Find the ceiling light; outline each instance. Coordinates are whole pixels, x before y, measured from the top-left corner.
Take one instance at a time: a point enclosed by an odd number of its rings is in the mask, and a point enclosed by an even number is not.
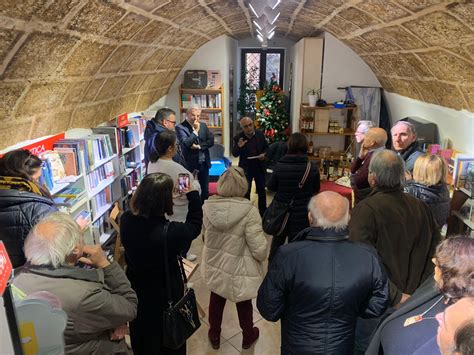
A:
[[[269,33],[273,32],[276,28],[276,26],[274,26],[269,30],[268,31],[265,27],[267,33]]]
[[[256,28],[256,32],[263,38],[264,37],[262,33],[257,29]]]
[[[264,0],[253,0],[249,2],[249,8],[252,10],[256,17],[260,17],[263,13],[266,6],[267,6],[267,2]]]
[[[278,13],[273,20],[274,21],[270,21],[271,26],[272,25],[276,22],[280,15],[280,12],[278,12]]]
[[[274,36],[275,32],[276,31],[272,31],[268,36],[267,38],[270,39]]]
[[[264,41],[263,37],[261,35],[257,35],[257,37],[259,40],[259,41],[263,43]]]
[[[253,20],[253,22],[257,27],[258,29],[262,30],[262,27],[257,21]]]
[[[268,0],[268,5],[274,10],[281,2],[281,0]]]

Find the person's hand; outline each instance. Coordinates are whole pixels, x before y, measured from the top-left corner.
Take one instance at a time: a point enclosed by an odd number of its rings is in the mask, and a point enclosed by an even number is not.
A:
[[[403,303],[405,303],[411,296],[411,295],[403,293],[402,292],[402,296],[399,303],[393,307],[396,309],[399,309]]]
[[[412,175],[409,171],[405,171],[405,179],[408,181],[413,179]]]
[[[238,147],[241,148],[246,145],[247,140],[245,140],[245,139],[241,137],[237,143]]]
[[[123,339],[128,332],[128,326],[126,323],[115,328],[112,333],[110,337],[110,338],[113,342],[115,340],[119,340]]]
[[[361,159],[364,159],[368,153],[369,152],[368,148],[365,147],[364,144],[362,144],[360,150],[358,157]]]
[[[191,147],[191,149],[201,149],[200,145],[198,144],[193,143]]]
[[[260,161],[266,160],[265,159],[265,153],[263,153],[259,155],[258,158]]]
[[[197,133],[199,132],[200,126],[200,122],[196,120],[193,124],[192,127],[193,125],[193,130]]]
[[[93,266],[99,269],[105,268],[111,264],[107,259],[105,253],[102,249],[100,245],[84,245],[83,250],[84,256],[79,259],[79,261],[85,264]]]

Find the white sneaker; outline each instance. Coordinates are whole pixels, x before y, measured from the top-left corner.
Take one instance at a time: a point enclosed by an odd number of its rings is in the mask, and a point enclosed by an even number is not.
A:
[[[187,259],[192,262],[196,260],[197,258],[198,257],[194,254],[189,253],[186,255],[186,259]]]

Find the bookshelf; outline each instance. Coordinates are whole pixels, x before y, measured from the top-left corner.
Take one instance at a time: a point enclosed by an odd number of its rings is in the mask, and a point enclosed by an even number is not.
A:
[[[186,117],[186,111],[191,105],[196,104],[200,106],[202,110],[201,115],[201,122],[205,122],[214,135],[215,143],[218,144],[224,144],[223,136],[224,124],[224,104],[223,100],[224,94],[224,90],[222,85],[220,89],[187,89],[180,86],[179,91],[179,106],[181,121],[182,123]]]

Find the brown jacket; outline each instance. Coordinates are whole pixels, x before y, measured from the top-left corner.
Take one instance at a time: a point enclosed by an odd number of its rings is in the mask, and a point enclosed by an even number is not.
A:
[[[417,288],[433,271],[434,267],[431,260],[440,238],[439,230],[428,206],[420,200],[403,192],[400,186],[393,188],[375,188],[367,198],[362,201],[354,208],[349,225],[350,240],[364,242],[375,247],[385,268],[390,281],[390,298],[393,305],[399,303],[402,293],[412,294]]]
[[[47,291],[56,295],[62,303],[62,309],[69,315],[64,335],[66,346],[66,353],[75,354],[110,354],[127,353],[125,341],[110,341],[110,331],[116,327],[134,319],[137,311],[137,298],[125,274],[118,264],[115,262],[103,269],[84,269],[76,267],[61,267],[56,269],[48,267],[25,265],[21,272],[14,280],[14,285],[28,294],[39,291]]]

